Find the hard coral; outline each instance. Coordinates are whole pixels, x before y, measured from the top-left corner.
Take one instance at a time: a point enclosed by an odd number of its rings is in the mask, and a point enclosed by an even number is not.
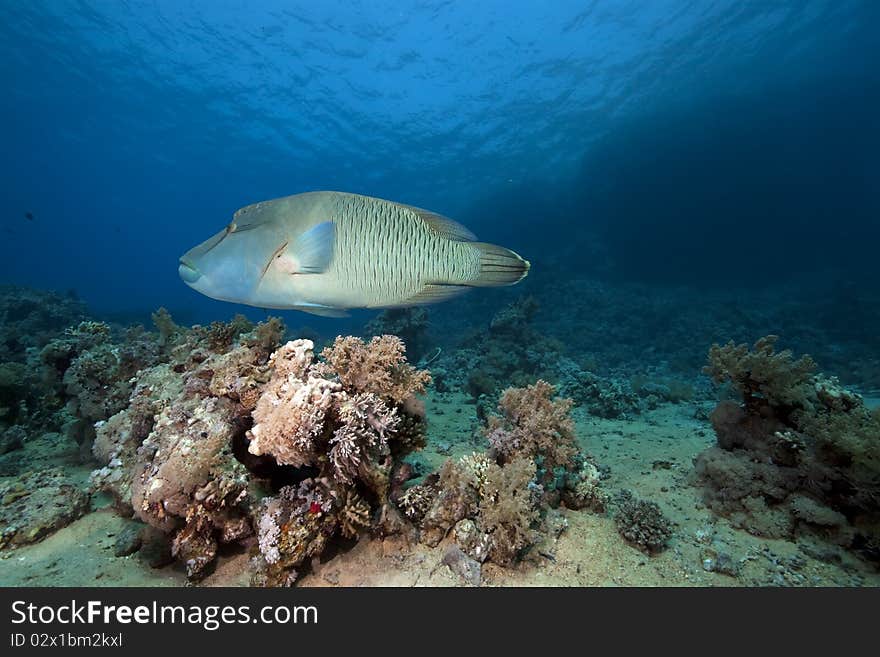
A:
[[[253,502],[248,491],[250,473],[235,455],[236,445],[242,443],[261,387],[268,381],[267,350],[253,335],[261,330],[259,326],[249,333],[241,333],[248,326],[239,320],[231,329],[216,329],[215,335],[233,335],[231,344],[211,338],[212,333],[177,328],[173,348],[165,352],[170,361],[141,371],[126,408],[104,422],[97,422],[93,454],[104,466],[92,473],[92,487],[113,493],[121,512],[134,513],[141,519],[170,536],[171,554],[186,564],[189,577],[200,577],[214,560],[219,544],[238,542],[253,532],[251,521]]]
[[[656,503],[637,499],[630,490],[622,490],[617,499],[617,510],[615,514],[615,521],[619,532],[624,539],[632,545],[649,554],[653,554],[665,549],[668,541],[672,534],[672,524],[664,515]]]

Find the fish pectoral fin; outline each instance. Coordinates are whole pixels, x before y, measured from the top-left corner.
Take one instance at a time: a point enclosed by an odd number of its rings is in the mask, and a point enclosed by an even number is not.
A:
[[[301,311],[320,316],[327,317],[340,318],[349,317],[349,313],[345,309],[336,308],[319,304],[305,303],[301,303],[291,307],[292,309]]]
[[[326,271],[329,267],[332,260],[335,237],[335,227],[332,221],[326,221],[314,226],[300,235],[295,242],[290,252],[296,264],[295,274],[317,274]]]
[[[445,238],[456,241],[477,241],[476,235],[467,228],[454,220],[432,212],[411,206],[407,206],[412,210],[434,231]]]
[[[420,291],[400,304],[399,307],[404,307],[416,305],[423,305],[442,302],[465,293],[471,289],[467,286],[436,284],[426,284]]]

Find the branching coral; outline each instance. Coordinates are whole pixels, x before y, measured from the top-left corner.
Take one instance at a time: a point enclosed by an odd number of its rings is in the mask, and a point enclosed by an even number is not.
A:
[[[335,477],[346,484],[351,483],[354,477],[359,474],[362,462],[366,460],[368,450],[375,450],[379,452],[386,450],[389,437],[394,434],[400,421],[396,414],[397,408],[389,409],[381,399],[372,393],[360,393],[341,402],[338,413],[338,418],[342,425],[335,430],[330,442],[329,457],[333,467]]]

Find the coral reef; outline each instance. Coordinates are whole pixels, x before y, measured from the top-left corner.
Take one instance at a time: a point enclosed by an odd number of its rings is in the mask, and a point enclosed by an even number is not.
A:
[[[628,419],[632,416],[638,414],[641,410],[638,397],[631,387],[629,381],[621,377],[604,377],[584,368],[569,357],[561,357],[557,362],[554,378],[558,379],[561,392],[574,400],[577,405],[582,406],[592,415],[608,419]]]
[[[550,536],[553,540],[565,526],[551,511],[561,503],[576,509],[604,510],[606,498],[601,488],[598,467],[577,448],[570,412],[573,401],[554,397],[555,389],[544,380],[524,388],[511,388],[504,391],[498,405],[499,415],[491,416],[483,430],[490,447],[485,455],[474,453],[456,460],[448,459],[439,471],[402,493],[396,501],[404,516],[418,527],[420,541],[434,547],[451,535],[466,560],[455,551],[449,552],[448,566],[471,583],[480,580],[472,562],[480,564],[488,560],[503,566],[513,566]]]
[[[127,330],[121,341],[115,341],[110,326],[101,322],[87,321],[67,329],[62,337],[50,341],[39,353],[43,365],[44,383],[48,390],[44,398],[48,408],[56,408],[56,418],[50,425],[59,426],[79,443],[89,447],[94,437],[94,423],[108,418],[124,408],[133,389],[135,376],[140,370],[154,366],[160,360],[159,348],[154,335],[144,332],[137,327]]]
[[[747,345],[713,345],[705,371],[717,383],[727,383],[741,396],[741,402],[722,400],[710,416],[719,444],[696,457],[693,481],[702,487],[705,502],[715,511],[730,518],[733,523],[759,535],[790,538],[806,532],[858,550],[872,559],[880,559],[880,414],[868,410],[860,396],[841,387],[837,381],[816,373],[816,364],[807,355],[795,360],[789,351],[775,352],[776,336],[766,336],[749,349]]]
[[[494,315],[488,326],[464,334],[458,342],[456,350],[444,355],[433,368],[442,384],[442,389],[461,389],[476,399],[485,396],[494,399],[505,385],[526,385],[538,378],[553,378],[554,366],[564,349],[564,344],[535,329],[532,323],[540,305],[534,297],[524,297],[506,306]]]
[[[263,385],[269,380],[269,355],[272,339],[281,333],[277,321],[254,327],[238,318],[225,328],[218,325],[170,330],[162,347],[170,361],[140,372],[126,408],[104,421],[97,422],[93,453],[96,459],[105,465],[92,473],[92,487],[112,494],[120,511],[137,517],[170,537],[170,554],[185,564],[190,577],[201,577],[213,561],[220,545],[238,542],[252,534],[252,509],[255,502],[249,489],[251,473],[235,454],[237,445],[243,444]]]
[[[271,544],[271,519],[280,519],[278,557],[271,550],[254,560],[263,564],[256,578],[271,584],[291,582],[304,557],[318,555],[326,541],[334,537],[355,538],[361,530],[391,531],[402,526],[388,496],[412,472],[400,459],[425,441],[424,407],[419,399],[431,377],[407,364],[402,340],[386,334],[368,342],[340,336],[317,363],[311,342],[300,340],[277,348],[285,327],[275,318],[255,326],[239,315],[230,322],[187,328],[178,326],[163,308],[153,315],[158,334],[135,328],[121,333],[101,322],[83,321],[33,351],[42,372],[37,393],[30,387],[25,363],[9,362],[0,367],[3,449],[15,449],[27,440],[28,430],[30,395],[43,402],[42,430],[53,423],[90,450],[100,466],[91,473],[91,489],[110,493],[120,514],[136,517],[152,528],[156,555],[181,561],[192,579],[208,573],[221,545],[246,542],[257,531],[259,547]],[[19,544],[24,531],[37,539],[46,533],[10,524],[8,544]],[[54,528],[76,516],[72,511],[44,524]]]
[[[248,433],[250,454],[272,456],[279,465],[293,466],[311,474],[296,486],[286,486],[276,496],[264,500],[258,513],[260,555],[254,561],[260,566],[254,581],[263,584],[289,584],[296,579],[296,570],[306,558],[318,556],[335,535],[351,538],[367,527],[380,533],[397,509],[389,504],[395,472],[402,467],[401,457],[424,442],[424,409],[413,401],[416,395],[423,393],[430,378],[426,371],[416,370],[405,361],[403,342],[393,336],[383,335],[366,343],[355,337],[340,337],[322,353],[324,361],[314,362],[313,343],[307,339],[288,342],[272,355],[269,365],[273,373],[253,411],[254,426]]]
[[[28,350],[39,350],[66,328],[87,319],[87,310],[85,304],[72,293],[61,294],[15,286],[0,286],[0,362],[26,362]]]

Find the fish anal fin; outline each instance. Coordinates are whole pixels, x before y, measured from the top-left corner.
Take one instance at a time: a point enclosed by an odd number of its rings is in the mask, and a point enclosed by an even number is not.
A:
[[[340,318],[349,317],[349,313],[344,309],[318,304],[306,303],[301,303],[291,307],[293,309],[324,317]]]
[[[419,292],[393,307],[405,307],[419,305],[424,305],[442,302],[458,296],[465,293],[471,289],[467,286],[436,284],[426,284]]]

